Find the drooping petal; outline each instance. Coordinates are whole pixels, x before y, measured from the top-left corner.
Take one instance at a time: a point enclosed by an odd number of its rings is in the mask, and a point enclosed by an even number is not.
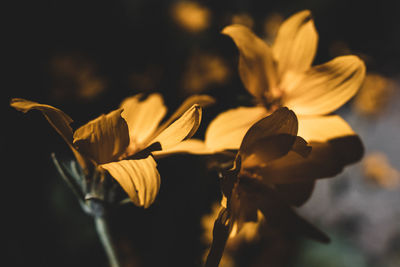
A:
[[[318,37],[311,14],[310,10],[305,10],[295,14],[283,22],[279,29],[274,43],[272,48],[274,57],[278,64],[278,71],[280,78],[286,72],[290,70],[297,72],[302,72],[310,68],[316,52],[317,48]]]
[[[159,134],[156,138],[150,142],[152,143],[159,142],[163,150],[173,147],[183,140],[190,138],[197,130],[200,124],[202,112],[200,105],[194,105],[188,110],[178,119]]]
[[[102,115],[77,129],[74,134],[74,145],[78,148],[80,152],[91,158],[99,164],[102,164],[117,160],[120,155],[124,153],[129,143],[129,133],[128,126],[124,119],[121,117],[122,109],[113,111],[106,115]]]
[[[311,153],[306,158],[293,151],[291,151],[286,155],[265,165],[253,171],[267,183],[280,184],[289,184],[296,183],[311,182],[317,179],[322,178],[332,177],[343,171],[344,167],[361,159],[363,152],[363,146],[358,136],[347,136],[329,140],[328,142],[310,142],[312,149]]]
[[[242,140],[249,128],[255,123],[269,114],[264,107],[240,107],[238,108],[232,109],[219,114],[209,125],[205,134],[205,141],[206,147],[214,151],[219,151],[231,149],[235,150],[239,149]]]
[[[136,206],[147,208],[153,203],[158,193],[160,185],[160,175],[156,167],[157,165],[153,158],[150,156],[144,159],[134,160],[125,160],[113,162],[101,165],[100,167],[108,171],[113,178],[118,182],[125,191]]]
[[[73,121],[69,116],[59,109],[52,106],[31,101],[19,98],[13,98],[10,103],[11,106],[20,111],[25,113],[33,109],[41,111],[42,113],[53,128],[56,130],[69,146],[74,154],[77,160],[83,169],[86,170],[87,164],[82,156],[76,149],[73,145],[73,134],[72,129],[70,125]]]
[[[265,92],[277,85],[277,76],[271,49],[264,41],[259,38],[246,27],[241,25],[230,25],[223,29],[222,33],[231,37],[240,51],[239,62],[239,73],[242,81],[247,90],[254,96],[257,98],[262,98]]]
[[[253,165],[251,162],[258,164],[260,160],[265,163],[268,161],[281,157],[290,151],[296,139],[298,127],[297,118],[293,111],[286,108],[280,108],[270,115],[254,124],[247,132],[244,137],[239,150],[242,160],[242,166],[246,165],[245,160],[248,164]]]
[[[348,101],[357,91],[360,87],[365,77],[365,66],[362,60],[355,56],[340,56],[324,64],[313,67],[306,72],[301,79],[296,80],[287,91],[288,92],[283,100],[284,104],[295,111],[298,115],[318,115],[330,113],[338,108]]]
[[[277,184],[275,185],[275,189],[278,195],[283,199],[284,199],[290,204],[298,207],[302,205],[310,198],[313,191],[315,184],[314,180],[311,182],[300,183],[288,184]]]
[[[281,198],[275,190],[257,180],[249,178],[251,179],[242,179],[240,185],[243,189],[253,196],[253,201],[264,215],[269,226],[280,230],[280,231],[298,234],[300,234],[324,243],[329,242],[329,237],[307,221],[298,215],[288,204],[285,200]]]
[[[314,116],[310,117],[306,116],[298,116],[299,124],[299,128],[298,135],[309,141],[321,142],[325,142],[331,139],[348,136],[355,135],[355,133],[352,129],[347,122],[337,115],[332,115],[328,116]]]
[[[142,95],[136,95],[125,99],[121,104],[121,108],[123,109],[122,116],[126,121],[129,127],[130,143],[131,149],[136,151],[144,148],[148,144],[143,144],[156,130],[160,122],[164,117],[167,111],[167,109],[163,102],[163,97],[159,94],[155,93],[150,95],[145,99],[142,100]]]

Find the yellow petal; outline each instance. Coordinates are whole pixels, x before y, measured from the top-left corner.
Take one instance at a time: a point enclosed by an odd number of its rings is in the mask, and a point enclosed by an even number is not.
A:
[[[280,108],[270,115],[254,124],[247,132],[242,141],[239,152],[241,156],[243,168],[250,168],[260,166],[262,166],[272,160],[281,157],[289,152],[295,142],[298,128],[298,123],[297,118],[293,111],[291,111],[286,108]]]
[[[69,146],[74,154],[81,167],[85,170],[87,165],[86,162],[82,156],[75,148],[72,143],[73,139],[73,133],[70,125],[73,121],[69,116],[59,109],[52,106],[18,98],[13,98],[9,104],[16,109],[25,113],[33,109],[41,111],[42,113],[51,125],[61,136]]]
[[[158,158],[173,154],[184,153],[196,154],[201,155],[210,154],[214,153],[214,151],[206,147],[204,141],[197,139],[191,139],[180,142],[176,145],[169,148],[165,150],[151,152],[157,158]]]
[[[275,88],[277,81],[277,77],[271,49],[266,43],[251,32],[247,27],[240,25],[231,25],[224,28],[222,32],[232,38],[238,48],[240,53],[239,60],[239,73],[242,81],[247,90],[254,96],[257,98],[263,97],[265,92],[272,88]]]
[[[328,116],[314,116],[310,117],[304,116],[298,116],[299,124],[299,128],[298,135],[302,137],[306,140],[310,142],[310,141],[321,142],[325,142],[331,139],[348,136],[355,135],[355,133],[346,121],[339,116],[335,115]]]
[[[125,121],[121,116],[122,109],[113,111],[106,115],[102,115],[77,129],[74,134],[74,139],[73,143],[78,147],[79,151],[91,158],[99,164],[102,164],[117,160],[120,155],[124,153],[129,143],[129,135],[127,123]]]
[[[205,139],[206,147],[212,150],[217,151],[232,149],[239,149],[241,143],[245,134],[252,125],[259,120],[268,115],[267,110],[263,107],[240,107],[226,111],[218,115],[209,125],[205,134]]]
[[[191,137],[197,130],[200,124],[202,112],[200,105],[194,105],[188,110],[178,119],[159,134],[155,139],[151,141],[152,143],[159,142],[163,150],[173,147],[183,140]]]
[[[160,122],[168,111],[163,102],[162,96],[159,94],[150,94],[147,98],[142,100],[142,95],[136,95],[125,99],[121,104],[121,108],[123,109],[122,116],[126,121],[129,127],[130,143],[130,148],[135,151],[142,149],[146,146],[145,142],[156,130]]]
[[[329,113],[337,109],[350,99],[357,92],[364,80],[365,74],[365,66],[362,60],[355,56],[340,56],[324,64],[316,66],[307,71],[302,78],[297,80],[297,83],[293,83],[289,89],[285,90],[287,94],[283,101],[285,105],[292,109],[299,115],[316,115]]]
[[[144,159],[134,160],[125,160],[104,164],[100,166],[109,172],[111,176],[115,178],[128,195],[132,201],[137,206],[147,208],[153,203],[159,190],[160,184],[160,176],[156,167],[157,165],[153,158],[150,156]]]
[[[272,48],[274,57],[278,64],[278,71],[280,78],[286,72],[290,70],[301,72],[307,70],[311,65],[315,55],[317,48],[318,37],[311,14],[309,10],[305,10],[295,14],[283,22],[278,31],[277,36]]]
[[[70,125],[73,121],[69,116],[59,109],[52,106],[18,98],[13,98],[10,103],[11,106],[20,111],[25,113],[33,109],[41,111],[44,116],[53,127],[64,139],[68,143],[72,143],[72,136],[73,134]]]

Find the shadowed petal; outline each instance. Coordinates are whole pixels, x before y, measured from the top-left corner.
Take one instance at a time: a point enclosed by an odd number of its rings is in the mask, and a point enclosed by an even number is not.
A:
[[[306,158],[293,151],[289,152],[286,156],[273,161],[266,165],[253,171],[259,175],[266,183],[283,184],[310,182],[320,178],[332,177],[342,172],[345,166],[360,160],[363,154],[363,146],[358,136],[348,136],[334,139],[324,143],[316,142],[310,142],[312,149],[311,153]]]
[[[255,123],[266,116],[268,111],[263,107],[239,107],[239,108],[228,110],[218,115],[209,125],[205,134],[205,143],[207,148],[216,151],[220,151],[230,149],[238,150],[242,141],[249,128]]]
[[[330,113],[338,108],[348,101],[357,91],[360,87],[365,77],[365,66],[362,60],[355,56],[340,56],[324,64],[313,67],[305,73],[303,77],[291,84],[291,88],[287,88],[287,94],[283,101],[285,105],[294,110],[298,115],[317,115]]]
[[[246,191],[253,196],[253,200],[265,217],[268,224],[271,226],[285,231],[304,235],[315,240],[326,243],[329,242],[329,238],[325,234],[301,217],[290,207],[286,201],[279,196],[275,190],[254,179],[242,179],[240,185]]]
[[[41,111],[50,124],[61,136],[69,146],[74,154],[81,167],[86,171],[87,167],[87,163],[79,152],[75,148],[72,143],[73,141],[73,133],[70,125],[73,121],[69,116],[59,109],[52,106],[18,98],[13,98],[9,104],[16,109],[25,113],[33,109]]]
[[[240,51],[239,62],[239,73],[242,81],[247,90],[254,96],[257,98],[262,98],[265,92],[276,86],[277,82],[274,63],[271,49],[264,41],[259,38],[246,27],[241,25],[230,25],[223,29],[222,33],[231,37]]]
[[[295,14],[282,23],[282,24],[278,31],[275,41],[272,48],[273,50],[274,59],[278,62],[278,73],[281,78],[282,74],[290,70],[301,72],[307,70],[311,65],[315,55],[317,48],[318,37],[311,14],[309,10],[305,10]]]
[[[302,183],[286,184],[277,184],[275,185],[275,189],[278,195],[283,199],[284,199],[290,204],[298,207],[302,205],[310,198],[313,191],[315,184],[314,180],[311,182]]]
[[[310,117],[304,116],[298,116],[299,124],[299,128],[298,135],[309,141],[321,142],[325,142],[331,139],[347,136],[355,135],[355,133],[346,121],[339,116],[335,115],[329,116],[314,116]]]
[[[266,162],[276,158],[280,157],[289,152],[296,139],[298,127],[297,118],[293,111],[286,108],[280,108],[267,117],[259,121],[248,130],[244,137],[239,150],[242,158],[242,164],[246,165],[244,162],[252,157],[259,158],[262,162]],[[257,163],[257,160],[253,161]]]
[[[85,154],[99,164],[102,164],[117,160],[120,155],[124,153],[129,143],[129,132],[127,124],[121,116],[122,109],[113,111],[106,115],[102,115],[77,129],[74,134],[74,143],[81,153]]]
[[[155,139],[151,141],[151,143],[158,142],[160,143],[163,150],[168,149],[176,145],[183,140],[191,137],[197,130],[200,124],[202,112],[200,105],[194,105],[188,110],[178,119],[158,135]]]
[[[101,165],[100,167],[106,169],[117,181],[129,196],[133,203],[137,206],[147,208],[153,203],[159,190],[160,184],[160,176],[156,167],[157,165],[153,158],[151,156],[144,159],[134,160],[124,160]]]
[[[129,128],[130,142],[131,149],[135,150],[139,150],[148,144],[143,144],[156,130],[160,122],[166,114],[167,110],[165,106],[161,95],[156,93],[149,95],[145,100],[141,100],[142,95],[136,95],[125,99],[121,104],[121,108],[123,109],[122,116],[126,121]]]

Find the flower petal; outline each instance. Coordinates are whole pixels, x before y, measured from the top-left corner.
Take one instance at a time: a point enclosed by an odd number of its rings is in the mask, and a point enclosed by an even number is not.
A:
[[[313,191],[315,185],[315,181],[311,181],[313,182],[300,183],[288,184],[277,184],[275,185],[275,189],[277,193],[280,197],[284,199],[290,204],[298,207],[302,205],[310,198]]]
[[[136,206],[147,208],[153,203],[158,193],[160,185],[160,175],[156,167],[157,165],[153,158],[150,156],[144,159],[134,160],[124,160],[101,165],[100,167],[108,171],[122,187]]]
[[[329,242],[329,237],[307,221],[298,215],[288,204],[285,200],[281,198],[275,190],[255,179],[248,178],[246,179],[242,179],[240,185],[244,191],[246,191],[253,196],[253,201],[264,215],[269,226],[279,229],[282,231],[292,233],[301,234],[318,241],[326,243]]]
[[[141,149],[142,149],[147,145],[146,141],[156,130],[160,122],[164,117],[167,111],[167,109],[163,102],[163,97],[159,94],[155,93],[150,95],[145,99],[142,100],[142,95],[140,94],[125,99],[120,105],[123,110],[122,116],[126,121],[129,127],[130,143],[130,148],[136,152]]]
[[[205,143],[207,148],[214,151],[219,151],[231,149],[239,149],[241,143],[246,133],[251,126],[258,121],[263,118],[268,114],[264,107],[240,107],[226,111],[218,115],[209,125],[205,134]]]
[[[81,167],[86,171],[87,165],[86,161],[73,145],[73,134],[72,129],[70,125],[73,121],[69,116],[59,109],[52,106],[31,101],[19,98],[13,98],[10,103],[11,106],[20,111],[25,113],[33,109],[41,111],[52,127],[56,130],[69,146],[74,154]]]
[[[280,157],[289,152],[296,139],[298,127],[297,118],[293,111],[286,108],[280,108],[267,117],[257,122],[249,129],[244,137],[239,150],[242,158],[242,165],[247,165],[245,162],[251,158],[251,162],[259,164],[259,160],[265,163],[276,158]],[[249,160],[248,164],[252,165]]]
[[[331,139],[348,136],[355,135],[355,133],[352,129],[347,122],[337,115],[332,115],[328,116],[314,116],[310,117],[304,116],[298,116],[299,124],[299,128],[298,135],[302,137],[306,140],[310,142],[310,141],[321,142],[325,142]]]
[[[330,113],[340,107],[352,97],[360,87],[365,77],[365,66],[362,60],[355,56],[340,56],[324,64],[316,66],[307,71],[301,79],[291,85],[292,88],[288,88],[286,97],[283,100],[284,104],[295,111],[298,115],[317,115]]]
[[[305,10],[295,14],[283,22],[279,29],[274,43],[272,48],[273,50],[274,59],[278,62],[278,71],[280,78],[286,72],[290,70],[297,72],[301,72],[307,70],[311,65],[315,55],[317,48],[318,37],[311,14],[310,10]]]
[[[124,119],[121,117],[122,109],[113,111],[106,115],[102,115],[77,129],[74,134],[74,143],[81,153],[85,154],[99,164],[102,164],[117,160],[120,155],[124,153],[129,143],[129,133],[128,126]]]
[[[180,142],[176,145],[165,150],[155,151],[151,153],[157,158],[163,157],[166,156],[173,154],[184,153],[197,154],[199,155],[212,154],[215,152],[214,151],[210,149],[205,145],[204,141],[197,139],[191,139]]]
[[[188,110],[178,119],[159,134],[152,142],[153,143],[159,142],[161,144],[162,150],[167,149],[173,147],[183,140],[191,137],[197,130],[200,124],[202,112],[200,105],[194,105]]]
[[[266,165],[258,169],[253,171],[259,175],[266,183],[283,184],[310,182],[320,178],[332,177],[343,171],[344,167],[361,159],[363,152],[363,146],[358,136],[347,136],[329,140],[328,142],[310,142],[312,149],[311,153],[306,158],[293,151],[289,152],[286,156],[273,161]]]
[[[239,62],[239,73],[242,81],[247,90],[254,96],[257,98],[262,98],[265,92],[276,86],[277,81],[277,77],[271,49],[264,41],[259,38],[246,27],[241,25],[230,25],[223,29],[222,33],[231,37],[240,51]]]

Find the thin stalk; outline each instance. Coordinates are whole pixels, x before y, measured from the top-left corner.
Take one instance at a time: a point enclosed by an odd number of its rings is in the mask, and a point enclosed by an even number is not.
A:
[[[119,267],[121,266],[119,260],[117,256],[116,250],[111,237],[107,220],[105,216],[95,216],[95,221],[96,229],[107,256],[110,264],[110,267]]]

